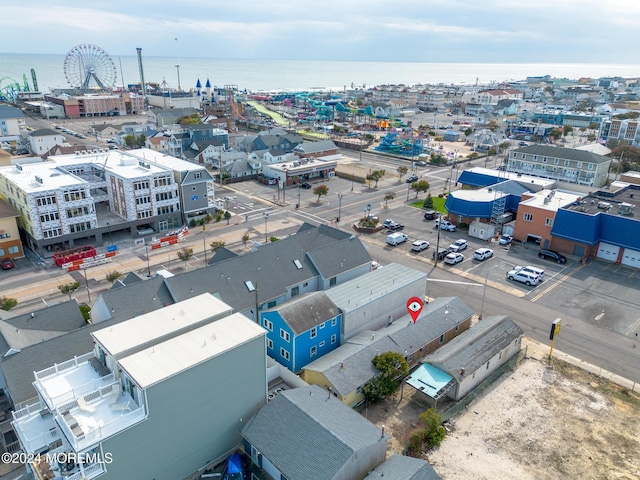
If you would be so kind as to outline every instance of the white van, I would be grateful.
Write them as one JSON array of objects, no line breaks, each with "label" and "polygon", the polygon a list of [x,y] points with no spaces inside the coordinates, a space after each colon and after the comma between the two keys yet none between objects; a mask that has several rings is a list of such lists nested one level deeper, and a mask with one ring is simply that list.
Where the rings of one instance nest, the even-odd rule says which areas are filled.
[{"label": "white van", "polygon": [[408,238],[406,234],[398,232],[395,232],[388,235],[387,236],[387,244],[394,246],[395,246],[406,241],[407,241]]}]

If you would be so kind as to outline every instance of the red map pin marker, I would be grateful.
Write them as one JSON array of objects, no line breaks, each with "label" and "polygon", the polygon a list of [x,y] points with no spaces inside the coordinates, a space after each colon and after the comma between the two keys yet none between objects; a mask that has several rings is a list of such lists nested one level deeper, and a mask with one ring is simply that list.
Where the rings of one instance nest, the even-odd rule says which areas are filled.
[{"label": "red map pin marker", "polygon": [[422,310],[423,306],[423,301],[418,297],[411,297],[407,302],[407,309],[413,320],[415,325],[417,318],[420,314]]}]

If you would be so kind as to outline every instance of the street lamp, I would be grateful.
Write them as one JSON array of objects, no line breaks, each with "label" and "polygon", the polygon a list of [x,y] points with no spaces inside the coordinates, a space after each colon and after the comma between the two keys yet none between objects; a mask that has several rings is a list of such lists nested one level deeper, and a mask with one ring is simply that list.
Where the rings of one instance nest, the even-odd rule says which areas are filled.
[{"label": "street lamp", "polygon": [[147,277],[151,277],[150,271],[149,254],[148,250],[148,246],[145,242],[146,256],[147,263],[148,271]]},{"label": "street lamp", "polygon": [[266,213],[267,212],[263,213],[265,224],[265,243],[269,242],[268,241],[267,226],[267,222],[269,215],[270,214]]},{"label": "street lamp", "polygon": [[181,91],[180,78],[180,65],[175,65],[175,66],[177,70],[178,87],[178,91]]},{"label": "street lamp", "polygon": [[483,319],[483,311],[486,292],[487,283],[489,274],[491,270],[502,265],[499,263],[490,268],[487,273],[485,277],[485,280],[483,290],[483,295],[481,305],[480,313],[478,318],[481,320]]},{"label": "street lamp", "polygon": [[341,193],[338,193],[339,203],[339,210],[337,220],[337,222],[339,222],[341,217],[341,203],[343,196]]},{"label": "street lamp", "polygon": [[90,291],[89,289],[87,276],[86,272],[86,268],[83,269],[84,273],[85,281],[88,298],[88,303],[91,303]]}]

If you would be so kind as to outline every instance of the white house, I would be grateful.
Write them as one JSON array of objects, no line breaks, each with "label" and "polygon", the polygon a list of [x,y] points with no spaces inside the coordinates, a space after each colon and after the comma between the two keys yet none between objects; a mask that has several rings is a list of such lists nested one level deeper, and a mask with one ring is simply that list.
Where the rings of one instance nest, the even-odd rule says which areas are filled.
[{"label": "white house", "polygon": [[42,155],[57,145],[63,145],[66,140],[62,134],[50,129],[41,129],[29,134],[31,152],[38,156]]}]

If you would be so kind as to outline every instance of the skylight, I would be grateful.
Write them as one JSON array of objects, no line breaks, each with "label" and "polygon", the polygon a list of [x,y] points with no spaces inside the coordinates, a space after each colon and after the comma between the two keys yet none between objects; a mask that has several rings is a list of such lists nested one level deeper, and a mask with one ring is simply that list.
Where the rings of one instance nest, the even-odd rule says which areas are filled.
[{"label": "skylight", "polygon": [[300,261],[296,259],[295,261],[294,259],[294,263],[297,268],[297,269],[301,269],[303,268],[301,263]]},{"label": "skylight", "polygon": [[246,281],[244,282],[248,290],[251,292],[255,290],[255,287],[251,281]]}]

